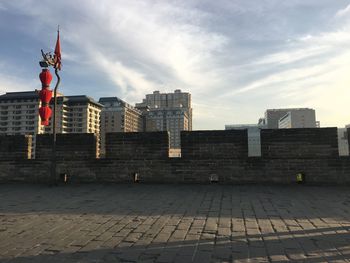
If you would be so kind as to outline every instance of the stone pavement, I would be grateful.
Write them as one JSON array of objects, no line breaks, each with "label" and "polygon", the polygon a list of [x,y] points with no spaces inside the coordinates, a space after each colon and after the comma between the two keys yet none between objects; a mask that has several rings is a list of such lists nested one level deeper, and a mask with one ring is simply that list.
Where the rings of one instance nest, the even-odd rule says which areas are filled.
[{"label": "stone pavement", "polygon": [[193,262],[282,262],[286,261],[307,262],[350,262],[350,187],[272,186],[176,185],[90,185],[50,187],[42,185],[0,185],[0,262]]}]

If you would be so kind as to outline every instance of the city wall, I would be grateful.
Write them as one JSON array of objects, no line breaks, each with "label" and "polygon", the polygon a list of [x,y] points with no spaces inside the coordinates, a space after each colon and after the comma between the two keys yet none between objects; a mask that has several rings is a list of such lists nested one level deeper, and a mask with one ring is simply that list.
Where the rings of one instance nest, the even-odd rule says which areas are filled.
[{"label": "city wall", "polygon": [[[305,173],[306,182],[312,184],[350,184],[350,157],[346,156],[338,157],[337,128],[309,128],[305,129],[291,129],[261,130],[261,141],[262,157],[248,157],[247,130],[201,131],[182,132],[181,137],[182,158],[168,158],[169,142],[169,132],[127,133],[110,133],[106,135],[106,155],[103,159],[96,158],[96,137],[92,134],[58,134],[57,139],[57,174],[67,174],[72,183],[96,182],[133,183],[136,173],[140,183],[211,183],[215,182],[224,184],[269,183],[291,184],[296,182],[296,173]],[[36,159],[28,159],[28,151],[31,141],[29,136],[0,136],[0,182],[20,182],[43,183],[47,182],[50,172],[51,157],[50,153],[51,141],[49,135],[38,135],[37,140]]]}]

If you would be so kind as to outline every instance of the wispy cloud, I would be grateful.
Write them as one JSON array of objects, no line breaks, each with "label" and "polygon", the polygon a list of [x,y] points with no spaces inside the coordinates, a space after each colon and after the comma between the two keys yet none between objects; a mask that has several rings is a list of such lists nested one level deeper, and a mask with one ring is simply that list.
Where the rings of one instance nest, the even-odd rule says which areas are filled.
[{"label": "wispy cloud", "polygon": [[[342,115],[343,98],[331,97],[333,101],[326,103],[322,94],[331,86],[334,91],[344,94],[344,88],[348,83],[347,72],[349,65],[347,59],[350,40],[349,4],[344,0],[340,0],[336,3],[316,0],[305,1],[301,0],[285,1],[272,0],[260,1],[165,1],[137,0],[123,1],[111,0],[43,1],[40,6],[33,0],[22,1],[14,0],[1,4],[5,13],[15,17],[12,22],[18,35],[24,34],[49,47],[54,44],[56,25],[61,24],[65,88],[76,93],[85,93],[88,89],[93,95],[115,95],[132,102],[140,101],[144,95],[154,90],[169,91],[179,88],[193,93],[195,128],[223,128],[226,122],[256,122],[266,108],[289,105],[315,107],[322,123],[328,125],[343,125],[348,122]],[[7,71],[0,83],[7,90],[11,77],[11,72]],[[18,27],[17,19],[24,19]],[[37,46],[26,49],[41,49]],[[48,34],[47,38],[43,38],[43,34]],[[5,55],[0,52],[0,58]]]},{"label": "wispy cloud", "polygon": [[350,15],[350,3],[349,5],[345,7],[346,8],[340,10],[336,13],[336,17],[342,17]]}]

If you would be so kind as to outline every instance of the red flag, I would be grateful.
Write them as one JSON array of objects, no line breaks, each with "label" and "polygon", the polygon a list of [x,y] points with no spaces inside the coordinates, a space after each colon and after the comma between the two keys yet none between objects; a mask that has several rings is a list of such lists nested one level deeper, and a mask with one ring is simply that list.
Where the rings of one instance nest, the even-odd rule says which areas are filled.
[{"label": "red flag", "polygon": [[59,69],[57,70],[61,70],[61,50],[60,45],[59,30],[57,32],[57,39],[54,53],[55,55],[55,63],[54,68]]}]

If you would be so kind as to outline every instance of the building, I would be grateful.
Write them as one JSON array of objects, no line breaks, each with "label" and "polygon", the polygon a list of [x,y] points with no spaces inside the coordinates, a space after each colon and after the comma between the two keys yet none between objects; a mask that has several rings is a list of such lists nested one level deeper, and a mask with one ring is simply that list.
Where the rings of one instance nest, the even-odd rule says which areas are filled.
[{"label": "building", "polygon": [[170,148],[177,149],[181,147],[180,134],[182,130],[192,130],[192,117],[191,94],[186,92],[181,92],[181,90],[175,90],[174,93],[161,93],[158,91],[154,91],[153,94],[147,94],[145,99],[141,103],[137,103],[136,108],[141,109],[145,117],[146,131],[170,131]]},{"label": "building", "polygon": [[315,111],[310,109],[306,110],[294,110],[287,112],[284,116],[279,119],[278,124],[278,128],[313,128],[317,127],[317,123],[315,117]]},{"label": "building", "polygon": [[261,156],[261,149],[260,130],[265,127],[261,123],[260,125],[252,124],[237,124],[235,125],[225,125],[225,130],[246,129],[247,129],[248,137],[248,156]]},{"label": "building", "polygon": [[181,147],[180,133],[184,130],[190,130],[190,120],[187,109],[177,108],[172,108],[170,109],[153,109],[148,112],[146,116],[146,131],[169,131],[170,135],[170,148],[174,148],[177,149]]},{"label": "building", "polygon": [[40,123],[41,121],[38,113],[40,105],[39,97],[37,92],[33,91],[27,92],[9,92],[5,94],[0,96],[0,135],[32,135],[32,147],[31,156],[34,157],[34,151],[36,140],[36,134],[44,133],[45,131],[44,127]]},{"label": "building", "polygon": [[[97,137],[99,137],[100,131],[100,113],[103,106],[90,97],[83,95],[79,95],[75,96],[64,96],[57,98],[56,119],[56,133],[95,133]],[[52,118],[50,118],[49,126],[45,126],[45,133],[52,133]],[[50,104],[52,109],[53,99]]]},{"label": "building", "polygon": [[104,106],[101,112],[101,120],[100,124],[101,134],[101,155],[104,155],[105,151],[105,134],[109,132],[140,132],[144,130],[143,119],[142,111],[139,110],[122,100],[117,97],[104,97],[99,99],[99,103]]},{"label": "building", "polygon": [[[52,133],[52,117],[48,126],[41,125],[41,121],[39,115],[40,101],[37,91],[30,91],[28,92],[9,92],[0,96],[0,134],[15,135],[22,134],[33,135],[32,150],[32,158],[35,158],[36,134]],[[91,98],[83,95],[79,96],[64,96],[60,93],[57,99],[56,118],[56,129],[57,133],[95,133],[98,139],[100,132],[100,111],[103,106],[95,101]],[[53,101],[51,99],[51,109]]]},{"label": "building", "polygon": [[347,129],[350,128],[350,125],[346,125],[346,127],[344,128],[338,128],[338,139],[339,155],[342,156],[348,156],[349,154],[348,136]]},{"label": "building", "polygon": [[265,115],[266,128],[270,129],[287,128],[313,128],[317,127],[316,117],[314,109],[304,108],[289,108],[285,109],[270,109],[266,110]]}]

